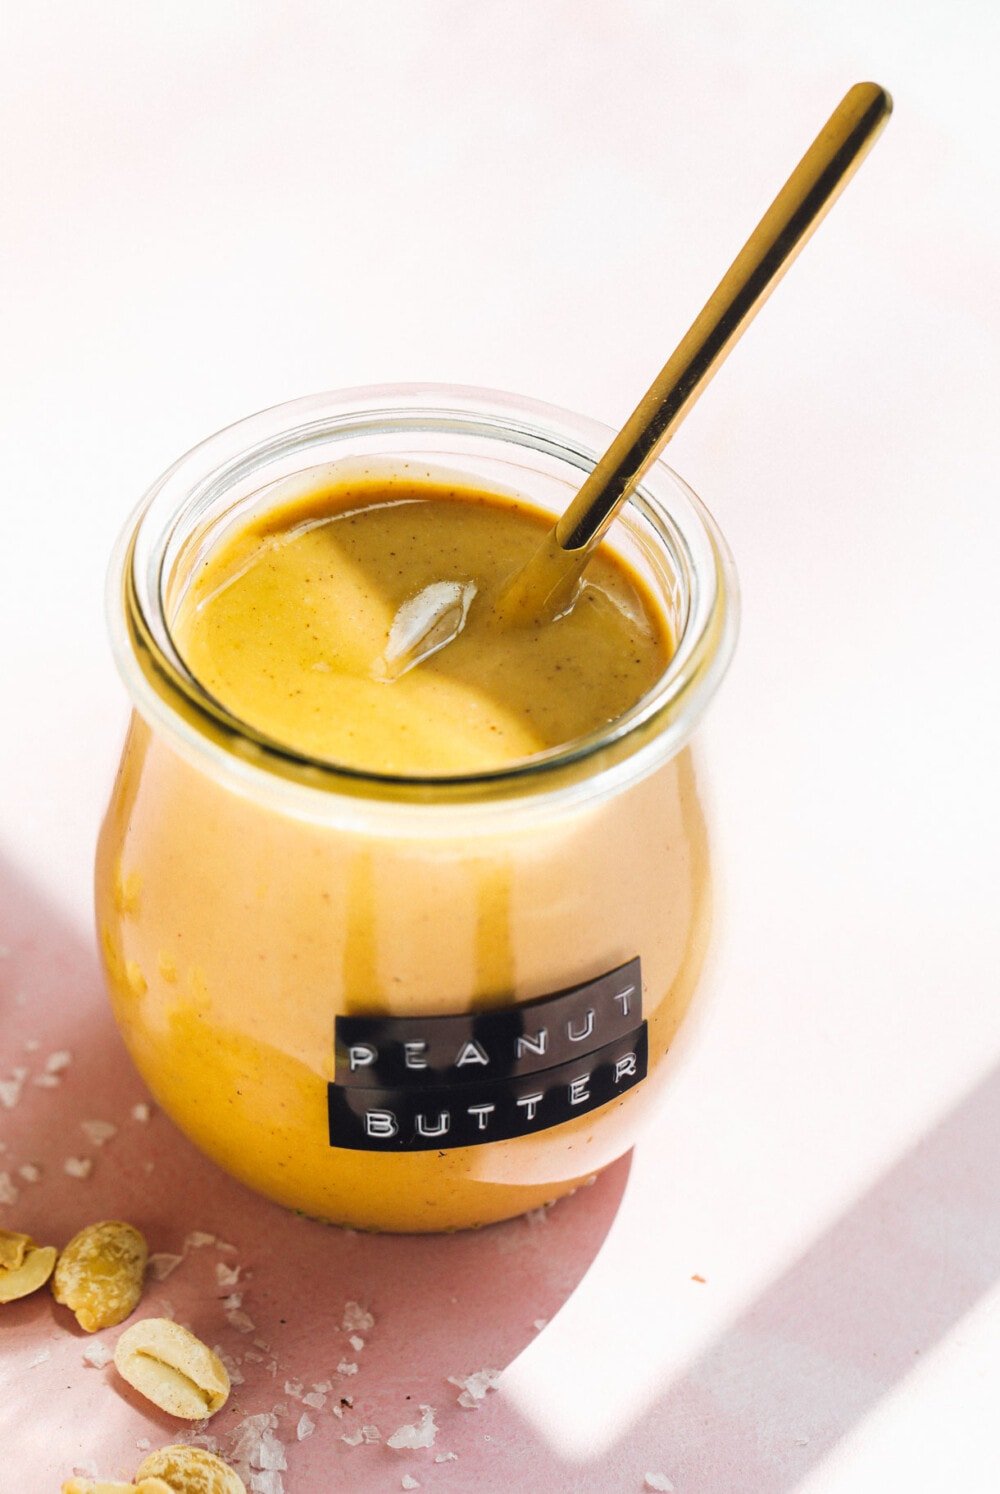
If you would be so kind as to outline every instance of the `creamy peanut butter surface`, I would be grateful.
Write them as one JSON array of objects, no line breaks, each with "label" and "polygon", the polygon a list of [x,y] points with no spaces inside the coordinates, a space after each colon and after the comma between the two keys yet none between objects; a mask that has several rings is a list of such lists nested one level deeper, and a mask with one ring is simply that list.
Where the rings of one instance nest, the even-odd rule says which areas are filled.
[{"label": "creamy peanut butter surface", "polygon": [[[301,752],[378,773],[435,776],[492,769],[583,737],[616,719],[652,687],[665,668],[671,648],[667,625],[639,579],[607,551],[592,560],[573,605],[564,615],[544,624],[501,625],[493,609],[501,590],[541,543],[552,521],[526,505],[488,493],[422,482],[337,487],[258,517],[210,553],[201,563],[173,628],[181,653],[195,677],[238,718]],[[450,641],[412,666],[406,643],[437,620]]]}]

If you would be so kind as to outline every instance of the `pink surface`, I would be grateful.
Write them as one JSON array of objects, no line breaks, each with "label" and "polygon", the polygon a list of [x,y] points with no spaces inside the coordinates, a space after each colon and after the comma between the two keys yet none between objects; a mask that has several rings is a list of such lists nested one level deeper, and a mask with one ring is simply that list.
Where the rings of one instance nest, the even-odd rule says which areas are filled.
[{"label": "pink surface", "polygon": [[[94,954],[4,865],[0,885],[4,919],[2,1076],[27,1067],[20,1099],[4,1118],[1,1165],[21,1194],[2,1221],[60,1246],[84,1223],[124,1216],[144,1230],[152,1252],[180,1253],[182,1261],[162,1283],[150,1278],[138,1315],[170,1314],[239,1362],[244,1379],[207,1429],[221,1453],[231,1452],[243,1417],[275,1411],[288,1462],[278,1489],[390,1490],[408,1473],[423,1487],[466,1491],[537,1487],[561,1491],[639,1490],[646,1472],[668,1468],[678,1490],[720,1491],[738,1466],[754,1491],[788,1491],[979,1299],[1000,1272],[999,1166],[992,1140],[1000,1127],[1000,1082],[994,1073],[884,1176],[705,1350],[624,1435],[591,1461],[566,1458],[498,1392],[474,1409],[461,1408],[451,1381],[487,1367],[502,1372],[539,1333],[558,1332],[557,1316],[600,1252],[629,1182],[630,1158],[608,1170],[595,1185],[540,1215],[449,1237],[371,1237],[316,1224],[257,1198],[201,1157],[161,1113],[137,1122],[131,1108],[146,1098],[109,1017]],[[3,1310],[4,1352],[0,1404],[4,1492],[54,1489],[74,1468],[122,1478],[144,1456],[136,1444],[187,1440],[194,1429],[154,1410],[108,1367],[85,1367],[82,1352],[98,1338],[112,1348],[122,1328],[86,1335],[45,1290]],[[431,1405],[439,1429],[432,1449],[395,1452],[383,1440],[400,1426],[420,1420],[420,1406]],[[243,1333],[230,1325],[214,1268],[240,1266],[239,1292],[253,1329]],[[286,1381],[334,1382],[325,1407],[309,1409],[283,1390]],[[342,1325],[346,1302],[356,1301],[376,1319],[359,1352]],[[72,1054],[55,1088],[33,1083],[56,1050]],[[86,1140],[82,1120],[113,1122],[118,1133],[98,1148]],[[342,1441],[363,1425],[378,1426],[383,1442],[353,1447]],[[62,1171],[66,1156],[92,1159],[91,1176],[75,1180]],[[306,1410],[316,1431],[299,1443],[294,1429]],[[25,1182],[16,1170],[26,1162],[42,1169],[38,1183]],[[195,1230],[225,1244],[186,1244]]]},{"label": "pink surface", "polygon": [[[2,1222],[60,1246],[85,1223],[121,1216],[141,1227],[152,1251],[183,1254],[183,1261],[162,1283],[150,1278],[137,1316],[172,1313],[205,1341],[239,1360],[244,1379],[209,1429],[225,1453],[243,1416],[279,1409],[278,1437],[287,1442],[288,1489],[393,1489],[407,1471],[430,1489],[500,1488],[511,1465],[537,1470],[538,1442],[491,1393],[479,1409],[460,1408],[450,1377],[505,1367],[536,1334],[535,1319],[552,1320],[599,1250],[628,1178],[628,1160],[609,1170],[596,1185],[543,1216],[449,1237],[373,1237],[326,1227],[283,1211],[218,1172],[155,1109],[146,1124],[132,1118],[131,1107],[147,1098],[109,1015],[94,954],[4,868],[0,875],[5,937],[12,941],[3,963],[4,1019],[0,1074],[28,1067],[20,1100],[4,1119],[0,1166],[21,1190],[17,1205],[3,1209]],[[90,1462],[102,1476],[126,1477],[140,1461],[138,1438],[156,1445],[186,1439],[191,1429],[151,1407],[109,1367],[84,1367],[82,1353],[97,1337],[113,1348],[122,1327],[88,1336],[46,1290],[4,1309],[5,1349],[0,1413],[4,1462],[42,1491]],[[433,1449],[406,1453],[378,1445],[347,1446],[340,1438],[365,1424],[378,1425],[384,1439],[405,1423],[419,1422],[421,1404],[433,1406],[439,1430]],[[215,1272],[217,1262],[241,1267],[242,1307],[255,1325],[247,1334],[229,1326]],[[362,1351],[352,1349],[341,1323],[347,1301],[357,1301],[376,1318]],[[312,1383],[335,1382],[324,1409],[309,1408],[283,1392],[285,1380]],[[73,1055],[56,1088],[40,1088],[33,1082],[54,1050]],[[109,1120],[119,1131],[99,1148],[87,1142],[81,1121]],[[75,1180],[62,1171],[67,1156],[93,1159],[91,1176]],[[550,1487],[580,1487],[578,1479],[550,1459]],[[184,1246],[193,1231],[215,1235],[235,1249]],[[303,1411],[317,1423],[315,1433],[299,1444],[294,1429]],[[41,1181],[27,1184],[16,1173],[25,1162],[41,1168]],[[459,1460],[436,1465],[434,1457],[453,1450]],[[358,1363],[355,1375],[338,1374],[340,1362]],[[0,1489],[23,1488],[0,1473]]]}]

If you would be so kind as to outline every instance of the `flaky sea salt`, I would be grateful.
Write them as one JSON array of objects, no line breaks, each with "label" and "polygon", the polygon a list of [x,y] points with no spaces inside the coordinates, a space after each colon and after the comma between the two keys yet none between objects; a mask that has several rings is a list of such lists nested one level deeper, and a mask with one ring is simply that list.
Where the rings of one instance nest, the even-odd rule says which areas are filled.
[{"label": "flaky sea salt", "polygon": [[225,1352],[219,1345],[214,1345],[213,1351],[221,1360],[227,1371],[232,1385],[240,1385],[244,1383],[244,1378],[237,1362],[233,1357]]},{"label": "flaky sea salt", "polygon": [[270,1471],[287,1471],[287,1465],[283,1445],[271,1429],[267,1429],[262,1432],[259,1450],[259,1461],[256,1466],[263,1470]]},{"label": "flaky sea salt", "polygon": [[50,1054],[45,1064],[45,1071],[50,1074],[59,1074],[69,1067],[72,1061],[72,1053],[67,1050],[59,1050]]},{"label": "flaky sea salt", "polygon": [[387,1438],[387,1446],[396,1449],[414,1450],[433,1446],[438,1429],[434,1420],[434,1412],[430,1406],[420,1405],[421,1419],[418,1424],[405,1424]]},{"label": "flaky sea salt", "polygon": [[23,1046],[26,1052],[33,1053],[39,1051],[41,1045],[39,1039],[26,1039]]},{"label": "flaky sea salt", "polygon": [[540,1331],[546,1327],[548,1320],[544,1318],[538,1318],[533,1321],[533,1326],[535,1330]]},{"label": "flaky sea salt", "polygon": [[90,1344],[83,1352],[82,1357],[84,1364],[98,1368],[103,1368],[112,1360],[113,1356],[112,1350],[103,1342],[97,1341]]},{"label": "flaky sea salt", "polygon": [[337,1374],[344,1376],[352,1376],[358,1373],[358,1366],[356,1362],[341,1361],[337,1367]]},{"label": "flaky sea salt", "polygon": [[131,1115],[133,1120],[140,1123],[145,1123],[149,1121],[150,1117],[150,1108],[148,1104],[143,1101],[134,1105],[131,1109]]},{"label": "flaky sea salt", "polygon": [[464,1408],[469,1409],[477,1408],[485,1398],[488,1391],[496,1389],[500,1379],[501,1371],[485,1368],[466,1377],[449,1377],[449,1382],[462,1390],[457,1402]]},{"label": "flaky sea salt", "polygon": [[0,1205],[11,1205],[17,1202],[19,1195],[19,1191],[12,1181],[9,1172],[3,1171],[0,1175]]},{"label": "flaky sea salt", "polygon": [[297,1440],[301,1441],[312,1435],[315,1430],[316,1423],[304,1412],[297,1423],[296,1432]]},{"label": "flaky sea salt", "polygon": [[321,1393],[329,1393],[333,1388],[333,1382],[329,1379],[322,1382],[317,1382],[313,1384],[311,1388],[314,1392]]},{"label": "flaky sea salt", "polygon": [[355,1352],[359,1353],[365,1348],[365,1340],[358,1335],[352,1335],[349,1339],[349,1343],[351,1347]]},{"label": "flaky sea salt", "polygon": [[22,1067],[12,1069],[10,1078],[0,1081],[0,1102],[6,1109],[13,1109],[19,1101],[24,1080],[27,1076],[28,1070]]},{"label": "flaky sea salt", "polygon": [[63,1164],[64,1171],[68,1176],[78,1179],[86,1179],[91,1174],[93,1166],[92,1158],[67,1157]]},{"label": "flaky sea salt", "polygon": [[215,1268],[216,1279],[219,1287],[230,1287],[236,1285],[239,1278],[241,1269],[238,1265],[231,1267],[222,1262],[217,1262]]},{"label": "flaky sea salt", "polygon": [[659,1491],[659,1494],[673,1494],[674,1485],[665,1474],[657,1472],[646,1472],[644,1480],[644,1487],[651,1491]]},{"label": "flaky sea salt", "polygon": [[348,1301],[345,1305],[342,1323],[343,1329],[349,1332],[361,1333],[369,1331],[374,1327],[375,1320],[372,1314],[363,1308],[356,1301]]},{"label": "flaky sea salt", "polygon": [[363,1431],[359,1428],[353,1432],[341,1434],[341,1440],[347,1445],[353,1447],[359,1446],[364,1440]]},{"label": "flaky sea salt", "polygon": [[302,1399],[304,1389],[303,1382],[299,1380],[286,1380],[284,1383],[284,1393],[291,1397],[298,1400]]},{"label": "flaky sea salt", "polygon": [[157,1281],[162,1281],[168,1278],[172,1273],[183,1261],[183,1256],[164,1252],[159,1252],[151,1255],[148,1262],[149,1268],[151,1273]]},{"label": "flaky sea salt", "polygon": [[23,1180],[29,1183],[37,1183],[41,1177],[41,1170],[37,1165],[28,1163],[21,1165],[18,1169],[18,1173]]},{"label": "flaky sea salt", "polygon": [[[222,1299],[222,1304],[225,1309],[230,1310],[238,1309],[242,1306],[243,1296],[241,1292],[232,1292]],[[266,1350],[268,1346],[262,1343],[257,1346]]]},{"label": "flaky sea salt", "polygon": [[152,1445],[150,1439],[146,1437],[142,1437],[136,1440],[136,1448],[140,1451],[149,1451]]},{"label": "flaky sea salt", "polygon": [[242,1463],[260,1468],[260,1449],[264,1432],[276,1430],[278,1417],[273,1413],[258,1413],[246,1417],[237,1425],[232,1434],[231,1460],[235,1463]]},{"label": "flaky sea salt", "polygon": [[113,1138],[117,1133],[117,1127],[111,1123],[103,1120],[94,1119],[81,1121],[81,1129],[89,1141],[98,1147],[103,1146],[105,1142]]},{"label": "flaky sea salt", "polygon": [[378,1427],[374,1425],[367,1424],[362,1426],[361,1431],[364,1442],[368,1444],[373,1444],[381,1441],[381,1433]]},{"label": "flaky sea salt", "polygon": [[250,1486],[251,1494],[284,1494],[284,1484],[279,1472],[273,1471],[260,1471],[251,1473],[250,1480]]},{"label": "flaky sea salt", "polygon": [[313,1391],[304,1394],[300,1397],[304,1404],[314,1409],[321,1410],[324,1408],[327,1398],[327,1393],[322,1391]]},{"label": "flaky sea salt", "polygon": [[405,1490],[413,1490],[420,1487],[419,1481],[410,1474],[404,1474],[401,1479],[401,1488]]},{"label": "flaky sea salt", "polygon": [[458,1455],[452,1451],[436,1454],[434,1459],[435,1463],[442,1463],[458,1460]]},{"label": "flaky sea salt", "polygon": [[225,1315],[227,1320],[231,1326],[241,1333],[249,1333],[254,1331],[256,1325],[247,1313],[238,1308],[228,1310]]},{"label": "flaky sea salt", "polygon": [[198,1230],[189,1233],[184,1240],[184,1251],[210,1246],[216,1244],[216,1235]]},{"label": "flaky sea salt", "polygon": [[59,1086],[61,1082],[59,1074],[43,1073],[36,1076],[32,1081],[35,1086],[39,1087],[52,1089]]}]

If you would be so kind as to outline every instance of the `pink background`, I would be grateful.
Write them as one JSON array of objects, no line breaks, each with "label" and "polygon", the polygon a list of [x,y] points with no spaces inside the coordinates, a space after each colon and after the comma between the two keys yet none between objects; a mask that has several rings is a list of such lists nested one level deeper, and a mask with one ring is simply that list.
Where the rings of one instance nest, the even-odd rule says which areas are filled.
[{"label": "pink background", "polygon": [[[0,57],[5,184],[0,216],[4,530],[0,561],[5,718],[0,740],[0,1013],[0,1081],[28,1068],[18,1105],[0,1109],[0,1167],[20,1193],[0,1222],[61,1243],[85,1221],[113,1214],[134,1219],[157,1251],[177,1251],[193,1229],[218,1234],[236,1253],[199,1248],[147,1296],[231,1354],[267,1342],[211,1429],[225,1448],[239,1418],[284,1403],[288,1494],[397,1489],[407,1472],[429,1490],[641,1490],[646,1471],[666,1473],[678,1492],[996,1489],[1000,1230],[997,905],[998,243],[994,5],[835,0],[820,8],[788,3],[396,3],[264,6],[206,1],[158,8],[57,3],[8,14]],[[615,423],[623,418],[843,89],[866,75],[891,88],[898,108],[885,138],[671,447],[670,459],[714,511],[737,554],[746,614],[736,662],[701,736],[723,886],[705,1023],[659,1117],[629,1159],[542,1219],[445,1239],[372,1239],[321,1228],[254,1198],[198,1157],[162,1115],[130,1119],[142,1092],[105,1009],[90,932],[90,858],[126,715],[100,618],[103,569],[115,534],[148,482],[199,437],[252,410],[316,389],[418,378],[508,387]],[[89,1342],[42,1293],[0,1315],[0,1491],[42,1494],[88,1460],[108,1476],[135,1468],[137,1440],[171,1441],[177,1428],[81,1354]],[[354,1404],[298,1445],[285,1379],[332,1380]],[[388,1434],[433,1405],[440,1430],[430,1453],[346,1446],[339,1437],[364,1421]],[[227,1325],[213,1266],[242,1265],[250,1336]],[[463,1410],[448,1379],[490,1366],[504,1373],[479,1410]],[[377,1321],[358,1355],[339,1326],[347,1299],[369,1306]],[[50,1052],[73,1053],[57,1088],[33,1084]],[[79,1128],[90,1118],[119,1127],[100,1149]],[[66,1156],[93,1157],[89,1179],[64,1175]]]}]

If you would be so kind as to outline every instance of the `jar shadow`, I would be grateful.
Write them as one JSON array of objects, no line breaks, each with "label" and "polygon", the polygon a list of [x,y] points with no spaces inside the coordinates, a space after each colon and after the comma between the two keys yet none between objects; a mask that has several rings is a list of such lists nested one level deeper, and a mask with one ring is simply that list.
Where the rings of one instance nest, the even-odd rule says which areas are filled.
[{"label": "jar shadow", "polygon": [[[247,1190],[204,1158],[151,1102],[112,1021],[94,947],[0,854],[1,943],[10,951],[0,962],[0,1079],[14,1082],[4,1112],[0,1225],[61,1246],[81,1227],[102,1218],[125,1218],[143,1230],[155,1258],[137,1316],[172,1316],[223,1353],[234,1374],[230,1401],[204,1431],[223,1454],[233,1453],[244,1417],[272,1413],[294,1488],[326,1487],[335,1467],[353,1488],[384,1487],[386,1476],[450,1453],[482,1457],[489,1392],[479,1379],[471,1392],[460,1384],[484,1370],[503,1371],[552,1321],[597,1257],[623,1199],[632,1159],[624,1157],[575,1194],[550,1207],[505,1223],[446,1235],[371,1235],[324,1225],[284,1210]],[[11,1376],[5,1398],[5,1456],[34,1487],[53,1486],[76,1465],[94,1461],[101,1474],[134,1470],[143,1438],[155,1446],[191,1432],[144,1404],[117,1376],[113,1365],[87,1365],[82,1355],[98,1341],[112,1351],[119,1328],[82,1336],[69,1312],[44,1292],[4,1308],[5,1345]],[[420,1423],[422,1406],[432,1407],[437,1429],[433,1450],[393,1451],[385,1442],[400,1426]],[[115,1133],[97,1144],[92,1121],[109,1122]]]}]

